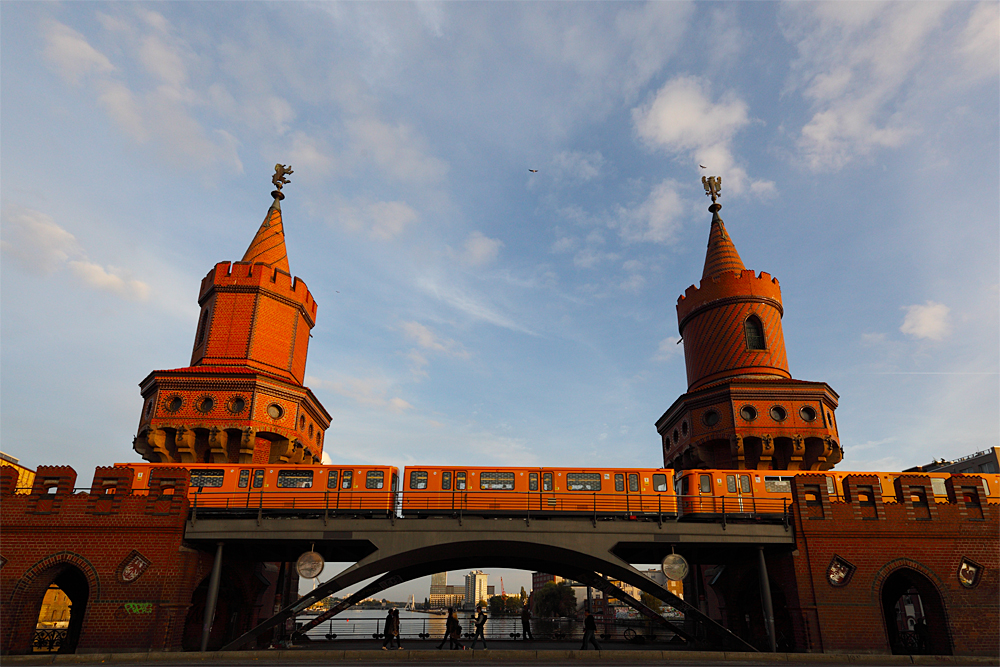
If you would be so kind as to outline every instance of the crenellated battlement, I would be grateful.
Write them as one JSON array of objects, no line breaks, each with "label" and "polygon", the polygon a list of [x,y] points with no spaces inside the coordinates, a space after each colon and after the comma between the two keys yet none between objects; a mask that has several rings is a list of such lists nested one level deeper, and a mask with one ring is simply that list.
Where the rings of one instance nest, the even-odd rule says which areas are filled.
[{"label": "crenellated battlement", "polygon": [[219,262],[206,276],[202,281],[199,297],[199,305],[203,302],[213,290],[221,288],[255,288],[264,289],[283,297],[292,299],[300,303],[311,318],[315,318],[317,305],[304,281],[281,270],[261,263],[237,262]]},{"label": "crenellated battlement", "polygon": [[698,286],[692,285],[688,287],[683,295],[679,296],[677,303],[678,319],[682,320],[693,311],[705,304],[722,299],[737,297],[749,297],[777,302],[779,309],[781,304],[780,282],[763,270],[758,276],[751,268],[737,272],[718,274],[700,282]]}]

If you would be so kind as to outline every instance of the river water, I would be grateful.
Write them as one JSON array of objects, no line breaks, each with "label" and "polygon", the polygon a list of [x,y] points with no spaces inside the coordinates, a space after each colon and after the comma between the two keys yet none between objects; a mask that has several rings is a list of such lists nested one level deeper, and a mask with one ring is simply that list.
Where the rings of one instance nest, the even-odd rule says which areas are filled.
[{"label": "river water", "polygon": [[[326,634],[335,634],[337,639],[370,638],[383,630],[388,610],[362,609],[352,609],[340,613],[307,633],[312,639],[320,641],[326,639]],[[429,634],[431,638],[439,640],[443,637],[447,616],[400,610],[401,638],[418,638],[422,634]],[[570,637],[582,638],[582,623],[573,619],[533,619],[531,625],[533,634],[540,638],[550,638],[557,632]],[[486,625],[485,634],[488,639],[512,639],[509,633],[521,633],[520,616],[491,617]],[[465,634],[474,632],[474,612],[459,612],[458,616]],[[299,615],[296,620],[301,623],[310,621],[313,616]]]}]

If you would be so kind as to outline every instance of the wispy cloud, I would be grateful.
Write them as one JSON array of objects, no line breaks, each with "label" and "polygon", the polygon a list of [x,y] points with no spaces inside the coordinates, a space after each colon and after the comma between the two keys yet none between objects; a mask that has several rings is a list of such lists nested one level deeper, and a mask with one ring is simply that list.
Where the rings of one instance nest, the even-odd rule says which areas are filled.
[{"label": "wispy cloud", "polygon": [[708,81],[692,76],[679,76],[665,83],[651,100],[632,110],[633,121],[639,137],[652,147],[661,148],[675,155],[683,155],[692,163],[705,164],[712,174],[723,176],[724,184],[736,195],[747,190],[763,193],[773,189],[773,183],[749,178],[745,169],[738,164],[733,154],[732,143],[736,134],[751,123],[747,104],[732,92],[725,94],[716,102],[712,101]]},{"label": "wispy cloud", "polygon": [[[785,34],[798,50],[798,58],[792,65],[791,89],[799,91],[812,107],[813,115],[801,130],[797,143],[802,158],[813,170],[836,170],[878,148],[897,148],[917,131],[913,118],[903,113],[909,86],[922,84],[914,78],[931,57],[936,60],[950,57],[956,46],[931,39],[942,24],[942,17],[951,7],[946,3],[835,3],[791,3],[784,5],[782,12]],[[960,48],[975,54],[992,46],[991,61],[996,61],[996,34],[991,38],[980,33],[977,26],[966,32]]]},{"label": "wispy cloud", "polygon": [[494,325],[514,331],[534,336],[538,334],[519,324],[510,317],[499,312],[493,307],[485,303],[483,299],[454,284],[448,284],[428,276],[424,276],[418,279],[417,284],[425,293],[445,303],[473,319],[487,322]]},{"label": "wispy cloud", "polygon": [[903,333],[915,338],[941,341],[951,333],[950,309],[943,304],[931,301],[927,301],[924,305],[914,305],[903,307],[906,312],[903,322],[899,330]]},{"label": "wispy cloud", "polygon": [[463,251],[460,256],[460,261],[467,266],[479,267],[494,263],[505,243],[497,239],[489,238],[478,230],[473,232],[464,240]]},{"label": "wispy cloud", "polygon": [[145,282],[132,278],[127,270],[109,265],[103,266],[90,260],[73,234],[58,225],[50,216],[35,210],[7,206],[2,211],[3,235],[0,246],[4,255],[16,261],[21,268],[33,273],[52,274],[66,267],[79,279],[76,283],[132,300],[144,301],[149,297],[150,289]]},{"label": "wispy cloud", "polygon": [[348,398],[364,406],[382,409],[389,412],[398,413],[413,409],[412,405],[401,397],[392,395],[394,391],[394,383],[383,377],[374,376],[364,377],[356,377],[341,375],[331,379],[322,379],[311,376],[307,378],[307,384],[314,388],[326,389]]}]

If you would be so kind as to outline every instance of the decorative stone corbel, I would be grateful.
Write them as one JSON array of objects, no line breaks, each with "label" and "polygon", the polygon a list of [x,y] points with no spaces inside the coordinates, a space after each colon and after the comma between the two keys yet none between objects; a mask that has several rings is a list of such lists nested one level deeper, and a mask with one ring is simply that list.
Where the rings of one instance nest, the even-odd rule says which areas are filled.
[{"label": "decorative stone corbel", "polygon": [[212,463],[228,463],[228,453],[227,449],[228,433],[224,430],[220,429],[216,426],[212,426],[209,432],[209,439],[210,457]]},{"label": "decorative stone corbel", "polygon": [[774,452],[773,437],[769,434],[763,434],[761,437],[761,449],[760,462],[758,466],[759,469],[772,469],[772,461]]},{"label": "decorative stone corbel", "polygon": [[800,434],[794,434],[792,437],[792,451],[790,455],[788,467],[789,470],[798,470],[802,469],[803,463],[803,457],[805,452],[804,439]]},{"label": "decorative stone corbel", "polygon": [[175,443],[179,458],[181,463],[197,463],[196,440],[196,435],[194,431],[183,426],[179,426],[176,431],[175,436]]},{"label": "decorative stone corbel", "polygon": [[137,438],[133,444],[135,450],[147,461],[158,463],[168,463],[173,462],[166,445],[166,432],[162,429],[148,429],[144,435]]},{"label": "decorative stone corbel", "polygon": [[256,429],[252,427],[246,427],[242,432],[238,462],[241,464],[249,464],[253,462],[253,457],[255,449],[256,439]]},{"label": "decorative stone corbel", "polygon": [[736,469],[742,470],[746,469],[745,450],[743,439],[743,437],[739,435],[734,435],[730,437],[731,453],[731,457]]},{"label": "decorative stone corbel", "polygon": [[289,463],[294,453],[293,443],[287,439],[279,439],[271,442],[269,463]]}]

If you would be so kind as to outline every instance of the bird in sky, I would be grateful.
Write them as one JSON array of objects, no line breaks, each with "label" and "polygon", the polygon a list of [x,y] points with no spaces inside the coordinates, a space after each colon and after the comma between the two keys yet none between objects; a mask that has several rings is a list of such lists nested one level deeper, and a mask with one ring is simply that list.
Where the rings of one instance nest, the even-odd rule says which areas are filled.
[{"label": "bird in sky", "polygon": [[536,169],[529,169],[529,172],[536,173],[539,171]]},{"label": "bird in sky", "polygon": [[705,169],[708,168],[704,165],[698,165],[702,168]]}]

